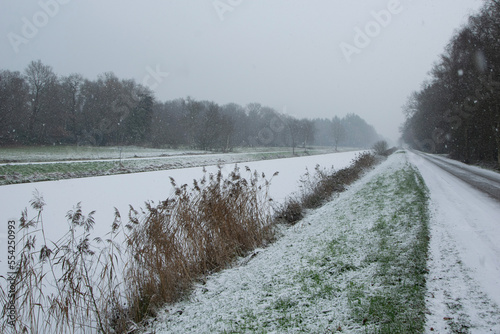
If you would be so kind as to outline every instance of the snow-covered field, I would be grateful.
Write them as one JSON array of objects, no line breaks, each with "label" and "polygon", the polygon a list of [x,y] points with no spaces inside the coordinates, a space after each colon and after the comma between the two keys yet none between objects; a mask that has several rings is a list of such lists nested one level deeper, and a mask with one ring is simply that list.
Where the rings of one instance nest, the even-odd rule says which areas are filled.
[{"label": "snow-covered field", "polygon": [[117,147],[76,146],[34,146],[32,147],[14,147],[0,148],[0,162],[7,162],[26,163],[41,162],[72,161],[103,160],[116,159],[147,158],[164,156],[165,157],[169,156],[193,154],[202,154],[206,152],[198,150],[185,150],[183,151],[171,149],[159,149],[129,146]]},{"label": "snow-covered field", "polygon": [[[105,147],[87,146],[66,146],[44,146],[22,147],[0,147],[0,164],[11,163],[57,162],[76,161],[102,160],[106,161],[113,160],[123,160],[177,157],[198,155],[211,156],[215,155],[221,157],[247,154],[266,153],[291,153],[293,148],[281,147],[269,147],[235,148],[234,153],[216,154],[202,150],[198,150],[188,149],[184,150],[178,149],[150,148],[130,146],[124,146],[120,147],[116,146]],[[323,147],[325,148],[315,148],[311,151],[323,151],[332,152],[332,148]],[[351,148],[342,148],[343,151],[351,151],[356,150]],[[296,148],[297,152],[303,149]]]}]

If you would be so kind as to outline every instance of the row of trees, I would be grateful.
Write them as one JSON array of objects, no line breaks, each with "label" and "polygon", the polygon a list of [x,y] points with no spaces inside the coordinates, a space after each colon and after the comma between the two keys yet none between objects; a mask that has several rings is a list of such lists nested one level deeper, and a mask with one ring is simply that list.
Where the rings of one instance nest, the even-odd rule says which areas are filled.
[{"label": "row of trees", "polygon": [[131,80],[120,80],[111,73],[104,74],[95,81],[84,79],[79,73],[64,77],[57,77],[51,67],[37,61],[31,63],[23,73],[0,70],[0,144],[53,144],[57,143],[103,145],[120,143],[129,144],[138,144],[147,140],[152,121],[154,98],[152,92]]},{"label": "row of trees", "polygon": [[369,148],[376,142],[382,138],[380,136],[376,131],[374,127],[370,125],[358,115],[351,113],[342,118],[336,116],[331,119],[317,119],[313,120],[316,131],[315,140],[315,144],[322,146],[334,146],[337,150],[338,146],[351,147]]},{"label": "row of trees", "polygon": [[431,71],[432,79],[424,84],[421,90],[412,94],[404,108],[406,120],[401,129],[403,140],[414,148],[428,152],[449,154],[454,158],[467,162],[490,161],[500,162],[500,6],[500,0],[488,0],[479,13],[469,18],[468,24],[457,31],[438,62]]},{"label": "row of trees", "polygon": [[188,146],[208,150],[229,150],[234,147],[255,146],[290,146],[295,147],[313,144],[314,136],[314,127],[312,121],[305,119],[299,120],[278,112],[271,108],[255,103],[250,104],[245,107],[232,103],[221,106],[211,101],[198,101],[189,98],[157,103],[154,107],[153,126],[152,131],[153,145],[158,146],[166,145],[181,146]]},{"label": "row of trees", "polygon": [[309,145],[369,147],[380,138],[375,130],[357,115],[351,114],[343,118],[307,120],[295,118],[254,102],[244,107],[233,103],[221,106],[211,101],[199,101],[189,98],[162,102],[156,101],[153,92],[132,80],[120,80],[112,73],[105,73],[92,82],[75,73],[66,77],[58,77],[51,68],[40,61],[34,61],[22,73],[0,70],[0,144],[49,144],[116,145],[187,146],[200,149],[228,151],[234,147],[251,146],[276,146],[305,147]]},{"label": "row of trees", "polygon": [[203,149],[229,150],[234,147],[262,146],[287,147],[305,147],[309,145],[328,146],[341,146],[368,148],[380,138],[375,129],[360,117],[354,114],[349,114],[341,119],[337,117],[330,119],[297,119],[255,102],[244,107],[233,103],[222,106],[206,101],[195,101],[189,98],[170,101],[155,104],[154,111],[152,135],[154,146],[171,145],[186,145]]}]

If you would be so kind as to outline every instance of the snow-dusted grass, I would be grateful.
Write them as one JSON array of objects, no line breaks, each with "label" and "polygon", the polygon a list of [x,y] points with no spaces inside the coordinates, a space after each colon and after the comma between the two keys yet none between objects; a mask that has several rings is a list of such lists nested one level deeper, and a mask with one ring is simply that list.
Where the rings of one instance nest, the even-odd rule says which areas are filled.
[{"label": "snow-dusted grass", "polygon": [[294,196],[290,196],[277,214],[280,220],[288,224],[293,224],[303,218],[304,209],[312,209],[320,207],[325,203],[331,200],[333,194],[345,191],[350,184],[357,180],[369,169],[377,164],[377,159],[372,153],[364,152],[357,156],[354,164],[348,167],[338,170],[332,169],[322,169],[318,164],[313,175],[308,171],[301,179],[301,192]]},{"label": "snow-dusted grass", "polygon": [[55,146],[30,146],[8,147],[0,147],[0,162],[5,163],[9,162],[20,163],[78,160],[126,159],[126,158],[149,157],[154,157],[185,154],[201,154],[205,152],[201,151],[193,150],[160,149],[131,146],[111,146],[107,147],[89,146],[74,146],[59,145]]},{"label": "snow-dusted grass", "polygon": [[411,333],[422,332],[424,323],[425,267],[428,239],[427,190],[418,172],[408,164],[406,154],[395,154],[365,178],[334,200],[308,216],[297,225],[284,232],[283,237],[267,249],[259,250],[241,261],[241,265],[215,275],[195,289],[189,299],[166,308],[149,329],[156,333],[214,333],[218,332],[231,333],[320,333],[338,330],[347,333]]},{"label": "snow-dusted grass", "polygon": [[[74,146],[59,145],[55,146],[30,146],[8,147],[0,147],[0,163],[21,163],[44,162],[87,160],[97,160],[147,158],[188,155],[198,155],[209,154],[209,152],[200,150],[186,149],[150,148],[134,146],[108,146],[104,147],[94,146]],[[291,153],[293,149],[285,147],[259,147],[243,148],[233,148],[233,153]],[[318,152],[329,153],[334,151],[331,147],[315,147],[313,148],[307,148],[307,152]],[[351,151],[356,150],[355,148],[341,148],[340,151]],[[297,153],[304,152],[304,148],[296,148]]]},{"label": "snow-dusted grass", "polygon": [[[124,174],[202,166],[284,158],[292,157],[291,149],[283,148],[262,148],[252,151],[248,149],[238,153],[214,154],[198,151],[166,150],[131,147],[111,147],[107,148],[54,146],[54,147],[0,148],[0,156],[3,161],[8,161],[12,163],[0,163],[0,185],[23,183],[108,175]],[[305,151],[297,150],[296,155],[306,155],[323,154],[332,151],[324,147]]]}]

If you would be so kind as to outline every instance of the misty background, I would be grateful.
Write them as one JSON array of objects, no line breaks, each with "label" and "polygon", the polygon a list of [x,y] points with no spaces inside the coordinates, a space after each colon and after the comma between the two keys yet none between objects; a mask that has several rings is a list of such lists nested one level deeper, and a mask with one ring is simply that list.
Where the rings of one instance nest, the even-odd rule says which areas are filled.
[{"label": "misty background", "polygon": [[[23,2],[3,1],[0,5],[0,68],[22,72],[31,61],[39,59],[45,64],[51,66],[58,75],[77,73],[93,80],[104,72],[112,72],[122,79],[133,79],[153,90],[157,99],[163,101],[189,96],[198,100],[209,100],[221,104],[233,102],[242,105],[256,102],[297,118],[330,118],[355,113],[374,126],[377,132],[394,142],[400,137],[399,128],[404,119],[401,108],[412,91],[418,90],[456,29],[467,22],[467,17],[479,9],[483,2],[479,0],[401,1],[388,0],[378,1],[231,0],[209,1],[194,0],[160,1],[101,1],[43,0],[39,2]],[[345,45],[358,49],[346,57]],[[366,35],[359,40],[359,30]]]}]

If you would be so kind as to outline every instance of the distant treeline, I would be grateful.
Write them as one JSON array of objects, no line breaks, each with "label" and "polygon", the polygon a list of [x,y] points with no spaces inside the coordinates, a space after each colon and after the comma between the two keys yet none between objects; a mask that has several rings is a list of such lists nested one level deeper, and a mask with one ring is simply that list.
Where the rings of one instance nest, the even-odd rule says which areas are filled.
[{"label": "distant treeline", "polygon": [[144,145],[158,147],[189,147],[207,150],[230,151],[233,147],[256,146],[282,146],[295,147],[311,145],[329,146],[334,145],[367,148],[380,139],[374,128],[355,114],[349,114],[342,119],[335,117],[331,119],[297,119],[256,103],[242,106],[233,103],[222,106],[210,101],[199,101],[189,98],[158,102],[151,90],[131,80],[120,80],[112,73],[105,73],[92,82],[75,73],[66,77],[58,77],[51,68],[40,61],[32,61],[23,73],[0,69],[0,145],[40,145],[67,144],[103,146],[108,145]]},{"label": "distant treeline", "polygon": [[420,150],[436,153],[446,153],[457,159],[465,162],[494,161],[500,162],[500,17],[500,0],[488,0],[479,13],[469,18],[468,24],[456,32],[441,58],[431,71],[432,79],[424,84],[422,89],[411,96],[405,108],[406,120],[402,128],[403,139],[413,147]]}]

